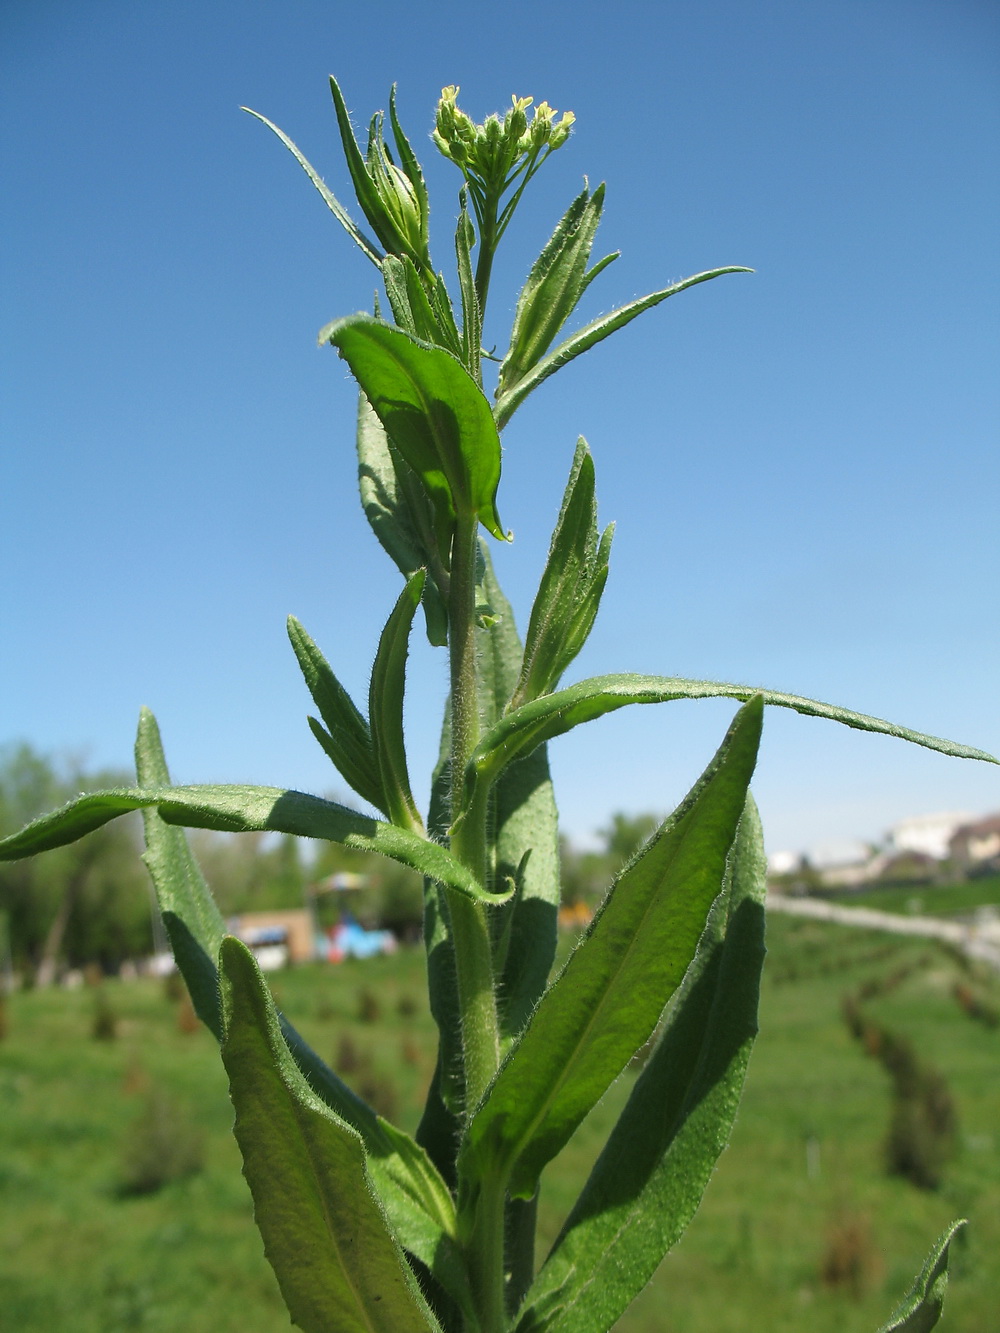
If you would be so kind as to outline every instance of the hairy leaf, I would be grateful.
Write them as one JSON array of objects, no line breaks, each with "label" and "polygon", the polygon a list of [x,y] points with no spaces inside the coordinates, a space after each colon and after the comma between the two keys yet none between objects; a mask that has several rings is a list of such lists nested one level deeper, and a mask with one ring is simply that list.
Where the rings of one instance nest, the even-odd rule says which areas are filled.
[{"label": "hairy leaf", "polygon": [[447,615],[438,580],[447,579],[437,549],[433,528],[433,509],[430,501],[412,470],[391,446],[384,428],[362,392],[359,399],[356,439],[360,496],[365,515],[381,545],[407,579],[420,567],[429,566],[429,574],[424,586],[423,601],[428,639],[436,647],[447,643]]},{"label": "hairy leaf", "polygon": [[456,231],[456,252],[463,320],[462,336],[463,344],[463,361],[471,376],[481,385],[481,357],[482,314],[475,282],[471,256],[471,251],[475,241],[475,230],[467,210],[467,191],[464,187],[460,195],[460,213]]},{"label": "hairy leaf", "polygon": [[964,1218],[953,1222],[933,1246],[913,1287],[879,1333],[928,1333],[937,1324],[941,1314],[948,1281],[948,1255],[951,1242],[967,1222]]},{"label": "hairy leaf", "polygon": [[410,788],[403,731],[403,707],[408,640],[413,618],[420,601],[426,574],[421,569],[411,576],[401,594],[381,636],[370,682],[369,705],[373,751],[378,770],[380,786],[385,795],[385,807],[394,825],[423,834],[423,824]]},{"label": "hairy leaf", "polygon": [[490,782],[512,761],[531,752],[535,745],[546,742],[578,725],[630,704],[651,704],[683,699],[726,697],[744,702],[759,695],[767,705],[789,708],[802,714],[828,719],[856,729],[893,736],[948,755],[998,763],[994,756],[965,745],[921,733],[877,718],[796,695],[734,684],[622,673],[591,678],[528,703],[508,713],[481,740],[469,762],[466,777],[465,807],[472,803],[479,783]]},{"label": "hairy leaf", "polygon": [[330,210],[363,252],[376,266],[381,267],[383,255],[368,237],[360,230],[312,166],[289,137],[267,118],[247,107],[242,108],[264,124],[275,134],[294,156],[306,173]]},{"label": "hairy leaf", "polygon": [[[426,1265],[460,1304],[467,1299],[467,1277],[453,1237],[455,1226],[454,1207],[446,1185],[423,1150],[410,1137],[381,1119],[325,1064],[282,1015],[280,1020],[284,1037],[300,1070],[324,1103],[360,1134],[370,1155],[368,1166],[400,1242]],[[197,1012],[219,1041],[222,1035],[217,958],[226,927],[181,829],[164,823],[154,808],[143,809],[147,848],[145,857],[173,950]],[[145,784],[167,785],[170,779],[155,719],[147,709],[142,710],[136,742],[136,759],[139,778]]]},{"label": "hairy leaf", "polygon": [[334,102],[343,149],[358,201],[379,240],[387,252],[396,253],[406,242],[380,197],[357,142],[343,95],[335,78],[330,76],[331,92]]},{"label": "hairy leaf", "polygon": [[743,808],[757,753],[763,706],[759,697],[742,708],[714,759],[691,792],[615,882],[584,938],[541,1001],[470,1122],[459,1159],[460,1171],[472,1179],[509,1170],[509,1190],[513,1197],[531,1197],[543,1166],[558,1152],[637,1049],[647,1040],[693,957],[710,908],[723,885],[727,858]]},{"label": "hairy leaf", "polygon": [[512,702],[515,707],[552,691],[564,672],[585,643],[594,622],[607,576],[613,526],[608,528],[598,541],[593,460],[585,441],[580,438],[542,577],[532,608],[520,678]]},{"label": "hairy leaf", "polygon": [[456,514],[477,515],[494,536],[505,539],[494,501],[500,475],[500,442],[487,399],[461,363],[448,352],[362,313],[336,321],[322,330],[319,341],[332,343],[346,360],[393,444],[421,479],[435,507],[439,549],[447,551]]},{"label": "hairy leaf", "polygon": [[502,903],[511,895],[509,890],[496,896],[483,891],[471,874],[444,848],[409,831],[366,816],[341,805],[299,792],[263,787],[217,785],[137,789],[114,789],[85,795],[0,841],[0,860],[13,860],[74,841],[127,811],[155,806],[166,823],[231,832],[280,832],[332,841],[360,850],[378,852],[444,883],[477,901]]},{"label": "hairy leaf", "polygon": [[690,287],[728,273],[751,272],[747,267],[729,266],[701,273],[632,302],[607,315],[598,318],[573,334],[531,368],[511,389],[500,394],[494,405],[494,413],[499,429],[506,425],[515,410],[536,387],[563,366],[583,353],[642,313],[670,297]]},{"label": "hairy leaf", "polygon": [[618,255],[610,255],[588,274],[587,265],[603,207],[604,189],[603,183],[592,193],[586,187],[572,203],[534,264],[518,299],[509,348],[499,371],[498,398],[508,393],[542,357],[575,308],[592,278]]},{"label": "hairy leaf", "polygon": [[287,632],[310,693],[326,726],[325,732],[314,719],[310,719],[311,729],[343,777],[363,799],[385,813],[389,813],[387,798],[382,785],[368,724],[329,666],[324,656],[296,618],[288,616]]},{"label": "hairy leaf", "polygon": [[388,1226],[371,1184],[361,1137],[319,1099],[297,1068],[282,1037],[273,1003],[251,953],[239,941],[227,936],[220,951],[223,1023],[222,1055],[236,1112],[235,1131],[265,1248],[293,1321],[307,1333],[419,1333],[438,1327]]},{"label": "hairy leaf", "polygon": [[[498,1000],[502,1037],[508,1041],[520,1032],[544,990],[555,957],[560,886],[558,821],[546,749],[543,745],[502,773],[493,793],[492,843],[493,889],[516,882],[516,894],[508,905],[496,910],[498,942],[496,969],[500,977]],[[522,649],[511,608],[496,579],[488,549],[483,542],[483,593],[497,620],[490,628],[479,631],[477,647],[481,714],[489,725],[501,716],[515,688],[522,659]]]},{"label": "hairy leaf", "polygon": [[613,1326],[692,1219],[718,1158],[730,1136],[756,1031],[760,973],[764,958],[764,900],[766,889],[766,861],[757,810],[749,794],[732,852],[726,889],[715,903],[696,954],[672,1006],[658,1042],[561,1233],[530,1291],[517,1333],[602,1333]]}]

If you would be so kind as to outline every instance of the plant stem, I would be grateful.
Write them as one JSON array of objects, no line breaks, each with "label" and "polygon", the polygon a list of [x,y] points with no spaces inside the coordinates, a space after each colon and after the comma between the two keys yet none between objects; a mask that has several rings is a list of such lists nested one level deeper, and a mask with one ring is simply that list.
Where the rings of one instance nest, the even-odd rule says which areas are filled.
[{"label": "plant stem", "polygon": [[[494,987],[491,941],[485,907],[456,892],[448,891],[447,897],[456,963],[465,1065],[465,1095],[467,1111],[472,1112],[499,1064],[499,1038]],[[451,811],[453,819],[460,813],[464,770],[479,737],[480,722],[475,647],[475,594],[478,545],[478,518],[473,515],[459,517],[453,542],[449,602],[449,645],[451,672],[452,733],[451,770]],[[486,877],[486,842],[483,818],[465,819],[453,838],[452,850],[485,887]]]},{"label": "plant stem", "polygon": [[506,1180],[502,1177],[489,1176],[482,1182],[475,1202],[471,1232],[467,1241],[471,1276],[476,1296],[481,1333],[501,1333],[506,1326],[504,1264]]},{"label": "plant stem", "polygon": [[494,256],[498,239],[497,232],[496,205],[495,201],[490,201],[480,229],[480,250],[476,268],[475,283],[479,303],[481,327],[484,318]]}]

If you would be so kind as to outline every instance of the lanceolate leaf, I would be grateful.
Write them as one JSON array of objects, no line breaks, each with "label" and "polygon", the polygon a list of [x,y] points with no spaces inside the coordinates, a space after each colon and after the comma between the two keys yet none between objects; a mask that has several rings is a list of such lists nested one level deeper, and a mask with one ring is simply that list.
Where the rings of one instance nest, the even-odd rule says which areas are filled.
[{"label": "lanceolate leaf", "polygon": [[475,241],[475,230],[467,211],[467,191],[463,188],[460,197],[460,213],[456,231],[456,251],[463,320],[463,361],[470,374],[477,383],[482,383],[481,360],[482,313],[475,283],[471,255],[471,251]]},{"label": "lanceolate leaf", "polygon": [[472,1119],[460,1155],[460,1170],[473,1179],[508,1170],[511,1196],[531,1197],[543,1167],[558,1151],[652,1030],[692,960],[711,905],[722,888],[728,855],[744,805],[759,741],[763,705],[759,697],[742,708],[711,764],[684,801],[616,881],[583,940],[554,984],[547,990]]},{"label": "lanceolate leaf", "polygon": [[541,358],[575,308],[592,278],[618,255],[610,255],[588,274],[587,265],[603,206],[604,188],[602,183],[592,194],[586,187],[572,203],[534,264],[518,299],[509,350],[500,368],[498,398],[510,391]]},{"label": "lanceolate leaf", "polygon": [[242,108],[269,128],[290,151],[305,171],[333,214],[360,248],[376,266],[381,267],[383,255],[369,238],[362,233],[316,171],[288,136],[267,118],[247,107]]},{"label": "lanceolate leaf", "polygon": [[235,1130],[265,1247],[293,1321],[307,1333],[421,1333],[440,1328],[421,1295],[373,1192],[360,1137],[320,1101],[295,1065],[281,1035],[273,1003],[251,953],[234,938],[224,939],[220,956],[224,1029],[222,1051],[236,1114]]},{"label": "lanceolate leaf", "polygon": [[403,705],[409,633],[425,582],[425,572],[421,569],[411,576],[401,594],[382,634],[371,677],[369,697],[369,707],[374,755],[378,770],[380,786],[385,795],[386,809],[393,823],[422,834],[423,824],[410,788],[403,732]]},{"label": "lanceolate leaf", "polygon": [[504,902],[511,895],[509,890],[497,895],[485,893],[468,871],[444,848],[409,831],[363,815],[348,808],[304,793],[273,788],[241,786],[193,786],[144,789],[113,789],[84,796],[0,842],[0,860],[13,860],[71,842],[126,812],[155,806],[167,823],[227,832],[280,832],[332,841],[360,850],[378,852],[444,883],[479,902]]},{"label": "lanceolate leaf", "polygon": [[489,405],[478,385],[455,357],[392,326],[360,313],[332,323],[321,332],[320,342],[330,341],[341,352],[396,448],[422,480],[435,507],[438,544],[444,551],[456,513],[476,514],[496,538],[505,539],[494,501],[500,475],[500,442]]},{"label": "lanceolate leaf", "polygon": [[[425,1153],[410,1137],[381,1119],[329,1069],[286,1020],[280,1019],[284,1037],[300,1070],[326,1105],[360,1133],[370,1156],[368,1166],[400,1242],[429,1268],[460,1305],[467,1300],[467,1276],[453,1237],[455,1226],[454,1208],[447,1188]],[[164,823],[154,808],[143,809],[147,848],[145,858],[175,955],[197,1012],[219,1041],[222,1036],[217,957],[226,928],[181,829]],[[155,719],[147,709],[142,710],[136,743],[137,771],[142,783],[166,785],[170,780]]]},{"label": "lanceolate leaf", "polygon": [[505,426],[516,409],[537,386],[563,366],[629,322],[644,311],[651,308],[671,296],[700,283],[728,273],[752,272],[745,267],[729,266],[698,274],[631,303],[595,320],[573,334],[535,365],[509,390],[500,393],[494,407],[494,413],[499,429]]},{"label": "lanceolate leaf", "polygon": [[357,142],[343,95],[334,77],[330,75],[330,85],[339,127],[343,149],[357,198],[369,222],[386,251],[393,252],[400,246],[400,235],[380,198]]},{"label": "lanceolate leaf", "polygon": [[470,760],[466,778],[466,806],[471,803],[479,783],[492,781],[508,764],[530,752],[535,745],[546,742],[580,724],[630,704],[651,704],[683,699],[726,697],[744,702],[759,695],[767,705],[788,708],[805,715],[829,719],[852,728],[892,736],[952,756],[976,759],[992,763],[1000,762],[990,754],[962,744],[920,733],[884,720],[796,695],[734,684],[632,674],[618,674],[592,678],[537,699],[509,712],[483,737]]},{"label": "lanceolate leaf", "polygon": [[[508,1040],[519,1034],[544,990],[555,957],[560,886],[558,821],[546,749],[543,745],[502,774],[494,790],[493,833],[494,889],[517,880],[516,897],[497,913],[507,946],[495,962],[500,978],[498,993],[502,1037]],[[479,632],[480,709],[487,724],[499,718],[514,689],[522,657],[522,649],[511,608],[496,579],[488,549],[483,542],[485,596],[498,620],[490,629]]]},{"label": "lanceolate leaf", "polygon": [[382,787],[368,724],[332,671],[322,653],[294,616],[288,616],[287,631],[308,688],[326,726],[325,732],[310,718],[314,732],[344,778],[365,801],[388,814],[388,803]]},{"label": "lanceolate leaf", "polygon": [[941,1314],[948,1281],[948,1254],[951,1241],[966,1224],[965,1218],[953,1222],[933,1246],[913,1287],[879,1333],[928,1333],[937,1324]]},{"label": "lanceolate leaf", "polygon": [[389,106],[389,115],[400,164],[413,189],[418,204],[421,220],[421,236],[425,250],[428,243],[429,199],[421,167],[398,118],[396,106],[396,84],[390,89]]},{"label": "lanceolate leaf", "polygon": [[612,527],[598,540],[593,460],[585,441],[580,438],[542,577],[532,608],[520,678],[512,702],[516,706],[550,692],[581,649],[592,628],[607,577]]},{"label": "lanceolate leaf", "polygon": [[[158,904],[178,968],[183,974],[197,1015],[219,1041],[222,1033],[216,962],[222,938],[226,932],[225,923],[189,847],[183,829],[166,824],[152,806],[142,809],[146,848],[143,858],[153,883]],[[148,709],[142,708],[134,749],[138,781],[142,786],[165,787],[171,783],[155,717]]]},{"label": "lanceolate leaf", "polygon": [[759,982],[764,956],[764,908],[766,865],[759,819],[749,795],[732,852],[728,887],[714,905],[694,959],[668,1015],[665,1028],[583,1190],[528,1295],[517,1333],[606,1333],[651,1277],[660,1261],[691,1221],[732,1128],[757,1024]]},{"label": "lanceolate leaf", "polygon": [[423,597],[428,639],[434,646],[443,646],[447,640],[447,616],[438,581],[447,577],[438,554],[433,529],[433,512],[431,503],[415,474],[391,447],[383,426],[362,392],[359,396],[357,436],[359,487],[362,504],[366,517],[380,543],[407,579],[420,567],[430,566]]}]

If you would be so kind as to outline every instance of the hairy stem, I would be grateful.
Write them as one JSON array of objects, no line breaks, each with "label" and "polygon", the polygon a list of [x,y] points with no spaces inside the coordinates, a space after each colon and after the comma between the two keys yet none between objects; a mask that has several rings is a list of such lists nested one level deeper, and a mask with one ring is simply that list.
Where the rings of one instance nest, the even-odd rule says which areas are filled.
[{"label": "hairy stem", "polygon": [[[489,929],[485,907],[451,891],[448,895],[461,1012],[467,1110],[474,1109],[499,1063],[499,1041]],[[449,640],[452,708],[451,805],[453,819],[459,815],[465,766],[479,738],[480,723],[475,648],[475,576],[478,545],[478,519],[474,515],[459,517],[454,539],[449,597]],[[465,819],[452,840],[452,850],[484,885],[486,880],[486,843],[483,819]]]}]

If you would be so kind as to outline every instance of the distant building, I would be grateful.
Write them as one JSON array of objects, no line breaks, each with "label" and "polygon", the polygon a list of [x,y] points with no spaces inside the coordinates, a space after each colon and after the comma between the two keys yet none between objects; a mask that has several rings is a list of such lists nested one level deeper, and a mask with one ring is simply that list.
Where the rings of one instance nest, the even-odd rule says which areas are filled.
[{"label": "distant building", "polygon": [[949,853],[958,866],[967,872],[994,869],[1000,870],[1000,813],[964,824],[955,831],[949,843]]},{"label": "distant building", "polygon": [[886,849],[892,857],[904,853],[914,853],[931,857],[939,861],[948,859],[950,855],[950,841],[957,830],[975,820],[976,816],[967,812],[945,812],[910,817],[900,821],[887,832]]},{"label": "distant building", "polygon": [[262,967],[266,970],[285,964],[309,961],[317,956],[314,924],[311,914],[305,909],[246,912],[229,920],[227,924],[231,933],[239,938],[257,955]]}]

